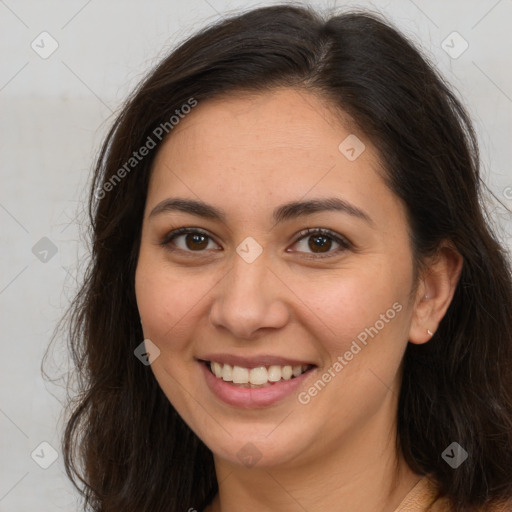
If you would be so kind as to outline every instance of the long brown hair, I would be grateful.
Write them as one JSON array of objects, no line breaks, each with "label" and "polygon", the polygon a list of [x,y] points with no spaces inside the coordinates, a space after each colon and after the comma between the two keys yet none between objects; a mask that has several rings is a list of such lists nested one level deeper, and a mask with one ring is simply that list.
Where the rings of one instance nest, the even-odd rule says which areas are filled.
[{"label": "long brown hair", "polygon": [[[351,117],[378,149],[390,189],[406,204],[414,254],[418,265],[445,240],[451,241],[465,261],[454,299],[432,340],[424,345],[409,344],[405,354],[402,385],[399,399],[397,447],[415,472],[435,476],[442,492],[453,500],[457,512],[468,511],[512,497],[512,293],[511,270],[505,254],[483,213],[483,191],[476,138],[464,107],[436,71],[411,43],[381,17],[359,11],[326,18],[308,8],[283,5],[256,9],[218,22],[185,41],[157,66],[132,95],[113,124],[100,153],[90,193],[89,212],[92,228],[91,261],[81,288],[68,313],[69,345],[80,390],[71,403],[63,443],[66,471],[84,497],[84,509],[105,512],[163,512],[203,508],[218,490],[211,452],[184,423],[158,385],[152,371],[133,355],[143,338],[134,292],[134,281],[148,181],[156,152],[161,143],[154,131],[192,99],[199,102],[234,91],[266,92],[276,87],[296,87],[316,93]],[[442,459],[442,451],[456,440],[470,456],[466,462],[454,470]],[[131,168],[125,166],[136,150],[146,144],[150,136],[157,146]]]}]

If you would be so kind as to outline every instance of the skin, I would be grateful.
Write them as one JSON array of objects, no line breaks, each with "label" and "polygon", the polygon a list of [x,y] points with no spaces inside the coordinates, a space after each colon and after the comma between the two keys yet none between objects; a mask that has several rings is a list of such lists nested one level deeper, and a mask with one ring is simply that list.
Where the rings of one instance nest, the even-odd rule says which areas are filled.
[{"label": "skin", "polygon": [[[290,89],[279,89],[257,95],[240,94],[199,103],[173,130],[156,157],[148,190],[136,279],[136,295],[145,337],[150,339],[162,351],[151,366],[158,383],[180,415],[213,452],[220,491],[207,511],[322,511],[326,510],[393,511],[421,477],[409,469],[394,444],[401,363],[407,343],[427,343],[444,315],[453,296],[462,265],[461,257],[446,244],[435,259],[427,261],[427,271],[414,280],[413,262],[404,205],[383,181],[378,153],[364,134],[353,130],[314,93]],[[261,409],[244,409],[224,404],[209,390],[197,359],[209,352],[252,356],[266,354],[297,358],[317,365],[299,391],[305,391],[343,355],[360,332],[373,325],[395,302],[403,307],[307,405],[300,404],[295,393],[276,404]],[[368,222],[345,212],[323,211],[274,224],[272,210],[287,202],[332,197],[342,199],[364,211],[372,221]],[[225,211],[225,222],[176,211],[149,215],[156,205],[171,197],[201,200]],[[305,228],[326,228],[351,242],[347,249],[327,237],[325,252],[310,247],[311,235],[297,236]],[[182,227],[200,228],[210,235],[203,247],[182,235],[165,246],[162,242],[171,230]],[[355,161],[349,161],[337,147],[350,134],[354,132],[367,148]],[[238,255],[235,248],[247,237],[255,239],[264,252],[250,264]],[[259,459],[254,466],[244,465],[236,454],[250,441],[256,448]]]}]

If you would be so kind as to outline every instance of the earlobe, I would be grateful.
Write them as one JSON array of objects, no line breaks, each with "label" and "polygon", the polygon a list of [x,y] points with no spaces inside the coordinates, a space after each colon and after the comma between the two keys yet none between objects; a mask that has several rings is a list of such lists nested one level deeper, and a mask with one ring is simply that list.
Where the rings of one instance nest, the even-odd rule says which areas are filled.
[{"label": "earlobe", "polygon": [[409,336],[409,341],[416,344],[422,344],[427,342],[433,337],[451,302],[458,284],[463,264],[463,259],[459,252],[451,244],[445,243],[431,259],[422,274],[418,287]]}]

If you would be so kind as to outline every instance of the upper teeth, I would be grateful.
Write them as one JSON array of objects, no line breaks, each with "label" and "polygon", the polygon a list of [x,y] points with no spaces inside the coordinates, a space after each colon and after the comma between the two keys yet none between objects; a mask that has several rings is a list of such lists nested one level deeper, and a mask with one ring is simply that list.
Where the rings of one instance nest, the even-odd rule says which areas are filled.
[{"label": "upper teeth", "polygon": [[307,365],[298,365],[294,366],[288,365],[284,366],[274,365],[267,367],[263,366],[250,369],[238,366],[232,366],[228,364],[223,364],[216,362],[210,362],[210,367],[212,371],[218,378],[238,384],[245,384],[262,385],[271,382],[277,382],[282,379],[289,380],[293,377],[298,377],[310,367]]}]

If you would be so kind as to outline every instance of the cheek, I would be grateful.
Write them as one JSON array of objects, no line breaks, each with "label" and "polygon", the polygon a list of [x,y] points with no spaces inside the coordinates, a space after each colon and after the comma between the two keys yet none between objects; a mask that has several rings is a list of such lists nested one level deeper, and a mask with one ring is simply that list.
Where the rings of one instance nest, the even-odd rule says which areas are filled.
[{"label": "cheek", "polygon": [[136,275],[136,293],[138,309],[143,323],[144,335],[159,344],[170,338],[179,340],[183,331],[197,313],[197,309],[201,307],[201,298],[204,294],[204,282],[199,286],[194,286],[190,279],[178,278],[170,272],[164,272],[156,266],[152,267],[139,264]]},{"label": "cheek", "polygon": [[[404,276],[399,277],[383,272],[378,265],[362,273],[347,273],[347,277],[339,276],[338,280],[324,282],[322,286],[311,286],[311,282],[303,284],[303,289],[309,292],[309,301],[305,301],[315,312],[315,327],[311,332],[316,348],[322,350],[324,357],[317,379],[300,390],[299,403],[311,406],[310,412],[317,411],[316,417],[324,417],[327,413],[333,424],[351,424],[356,418],[369,417],[380,407],[387,393],[396,383],[400,365],[407,342],[408,325],[410,313],[406,305],[408,279]],[[334,409],[333,404],[340,404],[344,407]]]},{"label": "cheek", "polygon": [[198,322],[198,316],[205,315],[201,310],[204,306],[205,293],[213,285],[207,280],[190,276],[169,267],[161,261],[157,261],[141,252],[135,278],[135,288],[138,308],[143,327],[144,338],[149,339],[160,349],[160,355],[152,363],[151,368],[157,381],[171,403],[190,421],[192,416],[188,411],[187,393],[183,393],[183,387],[194,394],[195,381],[189,381],[190,369],[195,364],[192,351],[191,335]]},{"label": "cheek", "polygon": [[403,314],[398,314],[404,309],[409,283],[405,276],[392,272],[390,267],[375,264],[362,267],[317,275],[314,279],[310,275],[299,278],[295,277],[292,283],[296,304],[300,304],[303,312],[300,316],[304,319],[308,316],[311,320],[309,324],[313,331],[318,333],[317,339],[324,339],[324,344],[330,353],[344,351],[347,345],[360,334],[377,323],[377,328],[383,332],[392,330],[388,327],[402,322]]},{"label": "cheek", "polygon": [[397,374],[407,342],[407,335],[410,317],[407,300],[409,295],[410,277],[405,266],[400,269],[395,268],[391,265],[381,265],[369,266],[364,274],[349,280],[342,286],[338,296],[341,307],[332,309],[330,313],[334,327],[341,333],[339,341],[330,346],[331,360],[340,363],[337,368],[344,376],[332,390],[348,380],[361,388],[355,393],[353,388],[340,390],[347,404],[351,404],[356,410],[358,401],[381,396],[396,380]]}]

